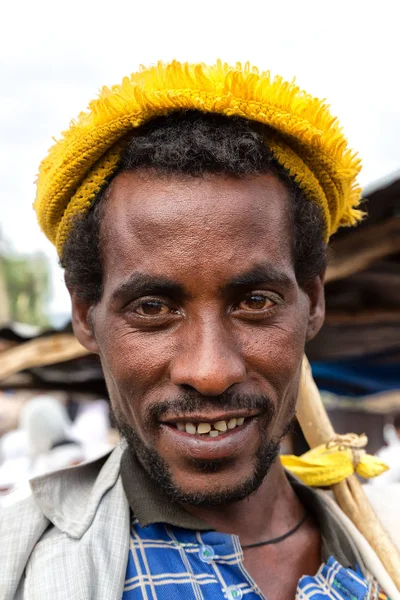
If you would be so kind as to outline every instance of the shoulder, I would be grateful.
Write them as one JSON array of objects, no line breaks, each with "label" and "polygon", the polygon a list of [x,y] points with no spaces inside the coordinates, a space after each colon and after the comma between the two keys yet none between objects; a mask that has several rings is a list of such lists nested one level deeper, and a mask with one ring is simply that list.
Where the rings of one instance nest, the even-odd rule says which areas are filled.
[{"label": "shoulder", "polygon": [[362,486],[380,521],[389,534],[396,546],[400,549],[400,521],[399,517],[400,495],[400,483],[393,483],[381,485],[368,485]]},{"label": "shoulder", "polygon": [[362,488],[385,530],[389,533],[392,540],[396,546],[400,549],[400,521],[398,515],[398,508],[400,505],[400,483],[390,483],[381,485],[374,485],[364,484]]},{"label": "shoulder", "polygon": [[33,549],[50,524],[36,503],[32,494],[27,487],[23,487],[10,495],[0,509],[0,562],[1,566],[0,573],[0,598],[13,598],[22,577],[26,564]]},{"label": "shoulder", "polygon": [[[398,517],[398,507],[400,504],[400,484],[395,483],[379,486],[365,485],[361,486],[384,529],[389,533],[392,540],[396,546],[400,549],[400,521]],[[334,509],[334,514],[339,517],[344,514],[337,503],[332,491],[322,490],[317,491],[320,498],[325,502],[328,509]]]},{"label": "shoulder", "polygon": [[31,557],[37,554],[36,549],[41,541],[46,539],[47,557],[51,557],[51,550],[57,540],[80,537],[93,521],[101,501],[106,491],[113,487],[119,474],[120,448],[94,461],[39,477],[6,497],[0,507],[0,599],[12,600],[22,579],[27,565],[31,563]]},{"label": "shoulder", "polygon": [[42,512],[38,506],[32,493],[29,483],[26,483],[5,497],[3,499],[0,508],[0,537],[2,541],[2,548],[6,539],[13,540],[13,535],[17,530],[20,534],[24,531],[24,527],[28,524],[30,525],[29,530],[36,529],[35,523],[44,523],[46,520]]}]

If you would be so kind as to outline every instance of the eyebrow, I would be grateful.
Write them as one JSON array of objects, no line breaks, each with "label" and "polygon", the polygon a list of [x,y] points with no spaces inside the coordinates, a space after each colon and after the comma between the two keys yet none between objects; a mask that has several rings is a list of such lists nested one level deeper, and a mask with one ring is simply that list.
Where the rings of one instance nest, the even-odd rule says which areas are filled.
[{"label": "eyebrow", "polygon": [[112,294],[112,300],[117,301],[133,295],[137,297],[148,295],[163,295],[167,294],[172,296],[181,297],[186,295],[183,286],[179,283],[162,276],[154,276],[139,272],[133,272],[126,281],[116,287]]},{"label": "eyebrow", "polygon": [[288,275],[270,263],[260,263],[251,268],[251,269],[240,274],[231,279],[227,284],[223,286],[224,289],[242,287],[259,284],[271,284],[278,285],[282,287],[292,287],[294,283],[293,279]]},{"label": "eyebrow", "polygon": [[[189,296],[183,285],[166,277],[150,275],[140,272],[133,272],[126,281],[116,287],[112,294],[112,300],[116,301],[133,296],[138,297],[149,295],[168,295],[177,298],[184,298]],[[256,265],[250,269],[236,276],[220,287],[221,293],[238,288],[261,284],[279,285],[281,287],[292,287],[294,282],[291,277],[273,265],[266,263],[261,263]]]}]

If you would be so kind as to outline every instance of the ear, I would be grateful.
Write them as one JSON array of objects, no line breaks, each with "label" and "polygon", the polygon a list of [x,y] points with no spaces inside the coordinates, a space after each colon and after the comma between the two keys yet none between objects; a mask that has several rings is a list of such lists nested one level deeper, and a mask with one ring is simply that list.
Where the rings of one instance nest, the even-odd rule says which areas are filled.
[{"label": "ear", "polygon": [[82,345],[91,353],[98,354],[98,347],[93,330],[92,319],[93,305],[86,302],[80,298],[74,291],[69,289],[71,298],[72,312],[72,325],[75,336]]},{"label": "ear", "polygon": [[306,341],[309,341],[317,335],[323,324],[325,316],[324,275],[324,273],[306,283],[304,286],[304,290],[309,299],[310,305],[309,317],[308,322],[306,336]]}]

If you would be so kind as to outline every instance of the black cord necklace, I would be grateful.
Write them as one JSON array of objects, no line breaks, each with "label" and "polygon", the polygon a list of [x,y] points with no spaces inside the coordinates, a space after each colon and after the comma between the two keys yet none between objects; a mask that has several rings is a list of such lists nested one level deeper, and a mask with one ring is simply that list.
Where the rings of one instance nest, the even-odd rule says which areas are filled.
[{"label": "black cord necklace", "polygon": [[286,533],[281,536],[265,541],[246,545],[242,545],[242,549],[246,549],[251,548],[267,545],[274,544],[282,541],[294,534],[301,526],[305,521],[308,516],[306,512],[301,519],[294,528],[290,530]]}]

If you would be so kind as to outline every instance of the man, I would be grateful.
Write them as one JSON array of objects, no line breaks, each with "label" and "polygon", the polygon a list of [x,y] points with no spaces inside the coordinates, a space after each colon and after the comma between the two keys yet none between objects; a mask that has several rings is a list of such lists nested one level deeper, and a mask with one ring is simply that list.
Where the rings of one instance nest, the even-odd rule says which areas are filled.
[{"label": "man", "polygon": [[324,317],[323,282],[327,239],[339,227],[359,220],[357,176],[359,165],[325,106],[292,85],[245,67],[184,65],[175,62],[141,71],[112,89],[106,89],[54,147],[41,167],[36,205],[41,226],[58,249],[71,296],[74,331],[79,341],[101,359],[116,424],[125,441],[123,447],[95,462],[32,481],[32,496],[8,509],[2,519],[5,524],[0,589],[5,599],[228,598],[357,598],[372,597],[391,582],[377,559],[371,572],[362,549],[322,497],[286,474],[278,458],[280,441],[293,421],[305,342],[317,334]]}]

